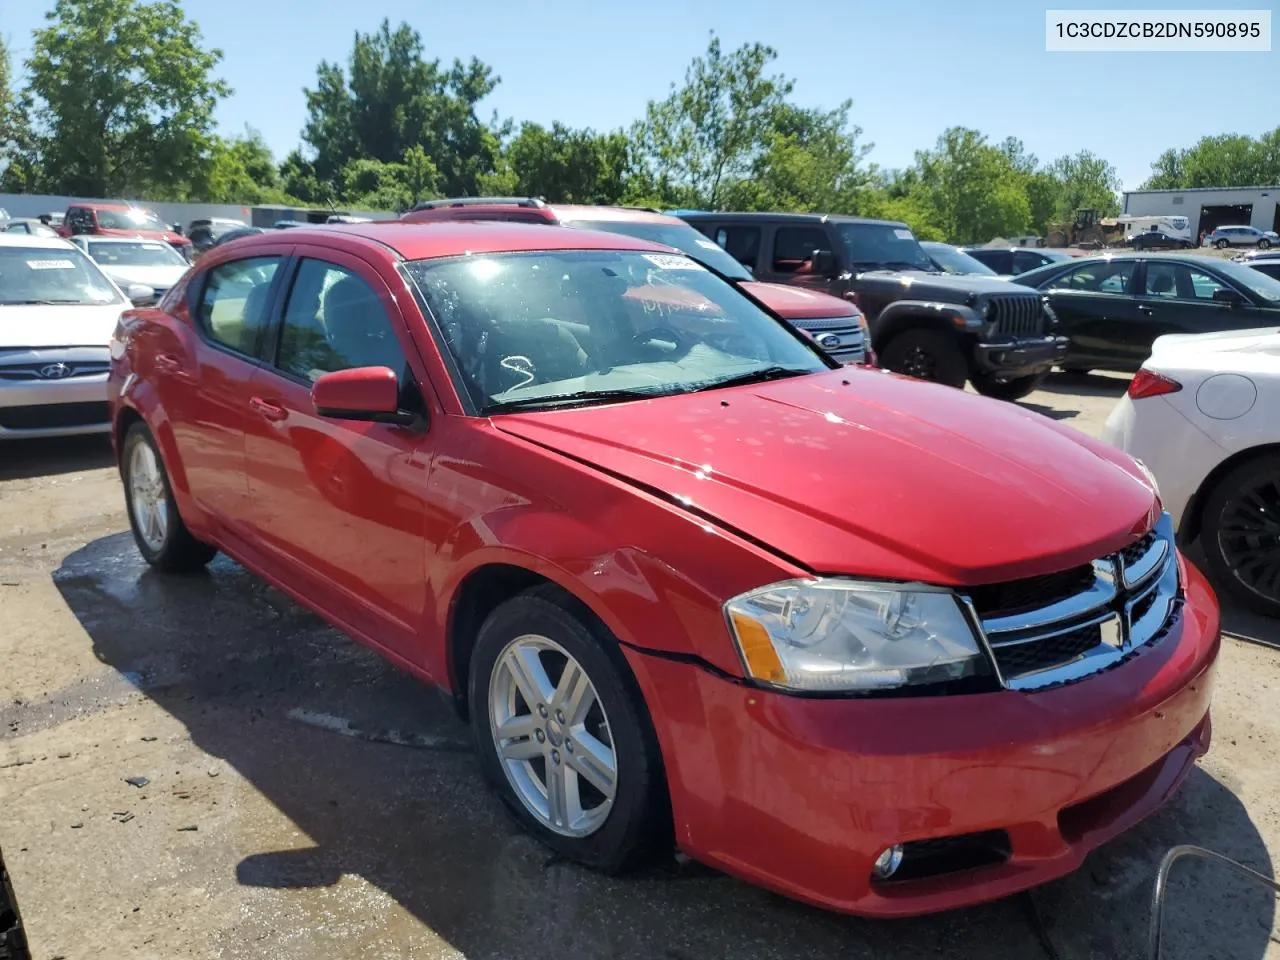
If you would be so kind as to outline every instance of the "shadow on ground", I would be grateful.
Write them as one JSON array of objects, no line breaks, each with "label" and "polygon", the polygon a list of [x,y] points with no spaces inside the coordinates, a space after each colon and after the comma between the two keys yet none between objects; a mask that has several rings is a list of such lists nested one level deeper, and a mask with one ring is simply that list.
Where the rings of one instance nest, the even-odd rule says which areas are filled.
[{"label": "shadow on ground", "polygon": [[31,440],[3,441],[3,455],[0,459],[0,481],[40,478],[112,466],[114,462],[109,439],[105,436],[88,436]]},{"label": "shadow on ground", "polygon": [[[346,639],[230,562],[220,558],[206,575],[167,579],[144,569],[125,534],[94,542],[68,557],[54,577],[64,599],[90,635],[97,656],[186,726],[197,747],[230,763],[314,843],[306,850],[256,850],[225,868],[257,892],[238,912],[260,927],[262,956],[299,956],[298,924],[297,893],[288,912],[264,894],[334,884],[344,873],[364,877],[471,960],[556,957],[687,960],[724,957],[779,958],[1126,958],[1143,956],[1147,904],[1160,855],[1173,843],[1197,842],[1270,873],[1269,856],[1244,807],[1225,786],[1198,770],[1164,811],[1091,857],[1082,871],[1027,897],[919,920],[882,922],[843,917],[806,908],[708,871],[674,866],[628,879],[607,879],[555,860],[511,824],[484,791],[465,745],[466,733],[439,696]],[[1175,879],[1169,959],[1213,956],[1260,960],[1266,951],[1275,905],[1205,869],[1190,866]],[[354,740],[286,718],[298,708],[344,717],[365,730],[398,730],[436,738],[440,749],[415,749]],[[225,838],[219,849],[254,850],[252,835]],[[360,943],[328,941],[340,954],[356,956]],[[241,922],[236,936],[253,936]]]}]

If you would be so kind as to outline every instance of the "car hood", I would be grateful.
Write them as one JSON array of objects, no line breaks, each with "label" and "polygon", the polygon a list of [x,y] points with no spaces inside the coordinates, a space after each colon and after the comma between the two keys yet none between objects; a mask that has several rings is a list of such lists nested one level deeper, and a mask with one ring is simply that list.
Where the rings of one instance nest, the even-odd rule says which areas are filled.
[{"label": "car hood", "polygon": [[177,282],[188,268],[184,265],[160,266],[99,266],[115,282],[123,288],[133,283],[143,284],[159,290],[166,290]]},{"label": "car hood", "polygon": [[1145,531],[1154,520],[1158,501],[1132,460],[1119,451],[1020,407],[886,374],[849,369],[760,384],[629,403],[494,417],[495,427],[638,486],[768,547],[809,571],[963,585],[996,582],[1062,570],[1116,550]]},{"label": "car hood", "polygon": [[147,230],[137,230],[102,228],[97,233],[102,236],[134,238],[164,241],[174,246],[183,246],[188,245],[192,242],[186,237],[171,231]]},{"label": "car hood", "polygon": [[755,281],[741,281],[739,286],[779,315],[787,319],[814,319],[858,316],[859,311],[852,303],[824,293],[793,286]]},{"label": "car hood", "polygon": [[921,271],[872,271],[858,275],[859,288],[894,294],[895,299],[922,299],[961,304],[971,295],[1027,295],[1027,290],[1005,279],[978,275],[934,274]]},{"label": "car hood", "polygon": [[107,346],[116,323],[122,312],[130,306],[126,302],[102,305],[0,305],[0,348],[22,347]]}]

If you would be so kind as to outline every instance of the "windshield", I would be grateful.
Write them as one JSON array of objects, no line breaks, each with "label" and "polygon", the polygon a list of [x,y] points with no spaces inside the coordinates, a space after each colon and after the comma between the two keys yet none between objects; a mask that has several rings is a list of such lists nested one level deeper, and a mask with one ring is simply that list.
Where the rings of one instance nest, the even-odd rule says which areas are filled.
[{"label": "windshield", "polygon": [[940,243],[931,243],[923,247],[930,258],[942,271],[949,274],[997,276],[996,272],[984,264],[955,247]]},{"label": "windshield", "polygon": [[854,270],[886,269],[899,270],[911,269],[932,272],[937,270],[908,227],[888,223],[835,223],[845,249],[846,256]]},{"label": "windshield", "polygon": [[100,209],[96,211],[99,226],[104,229],[129,230],[149,230],[166,232],[168,228],[156,215],[147,211],[139,210],[120,211]]},{"label": "windshield", "polygon": [[113,267],[187,266],[187,261],[166,243],[156,242],[114,242],[88,241],[88,253],[100,266]]},{"label": "windshield", "polygon": [[1280,281],[1250,267],[1225,260],[1216,265],[1224,276],[1235,283],[1246,288],[1271,306],[1280,306]]},{"label": "windshield", "polygon": [[565,226],[598,230],[625,235],[666,245],[680,250],[728,277],[737,280],[751,280],[752,276],[737,260],[721,247],[687,224],[676,224],[645,222],[602,220],[595,220],[562,221]]},{"label": "windshield", "polygon": [[78,250],[70,248],[6,247],[0,247],[0,305],[57,303],[102,305],[121,302],[121,296],[98,268]]},{"label": "windshield", "polygon": [[730,384],[812,373],[832,368],[816,348],[765,313],[734,288],[691,259],[681,255],[615,251],[543,251],[419,261],[405,265],[438,325],[462,379],[461,387],[483,413],[679,394]]}]

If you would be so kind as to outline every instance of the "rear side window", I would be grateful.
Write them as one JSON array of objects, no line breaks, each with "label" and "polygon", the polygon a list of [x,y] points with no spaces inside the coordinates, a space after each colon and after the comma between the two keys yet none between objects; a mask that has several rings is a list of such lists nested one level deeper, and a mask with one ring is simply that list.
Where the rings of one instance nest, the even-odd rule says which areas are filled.
[{"label": "rear side window", "polygon": [[233,261],[219,265],[209,271],[200,296],[198,315],[200,325],[207,337],[216,343],[250,357],[262,357],[263,332],[266,327],[271,286],[280,263],[280,257],[272,256]]},{"label": "rear side window", "polygon": [[1048,258],[1040,254],[1029,251],[1018,250],[1013,252],[1013,274],[1022,273],[1042,266],[1049,262]]},{"label": "rear side window", "polygon": [[718,245],[722,247],[741,263],[749,267],[756,267],[761,241],[761,231],[759,227],[749,226],[725,226],[716,229],[712,238]]}]

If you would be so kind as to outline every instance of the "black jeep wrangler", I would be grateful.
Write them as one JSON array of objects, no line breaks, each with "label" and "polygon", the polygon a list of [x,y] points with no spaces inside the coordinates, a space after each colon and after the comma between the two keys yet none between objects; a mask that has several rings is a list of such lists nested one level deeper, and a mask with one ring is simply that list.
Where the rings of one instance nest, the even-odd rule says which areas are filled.
[{"label": "black jeep wrangler", "polygon": [[1069,340],[1055,334],[1056,321],[1039,293],[1002,279],[940,274],[906,224],[849,217],[808,214],[682,212],[676,213],[751,269],[758,280],[803,286],[854,300],[869,321],[873,346],[882,366],[896,372],[961,388],[968,379],[979,393],[1001,399],[1016,400],[1034,391],[1053,366],[1065,359]]}]

